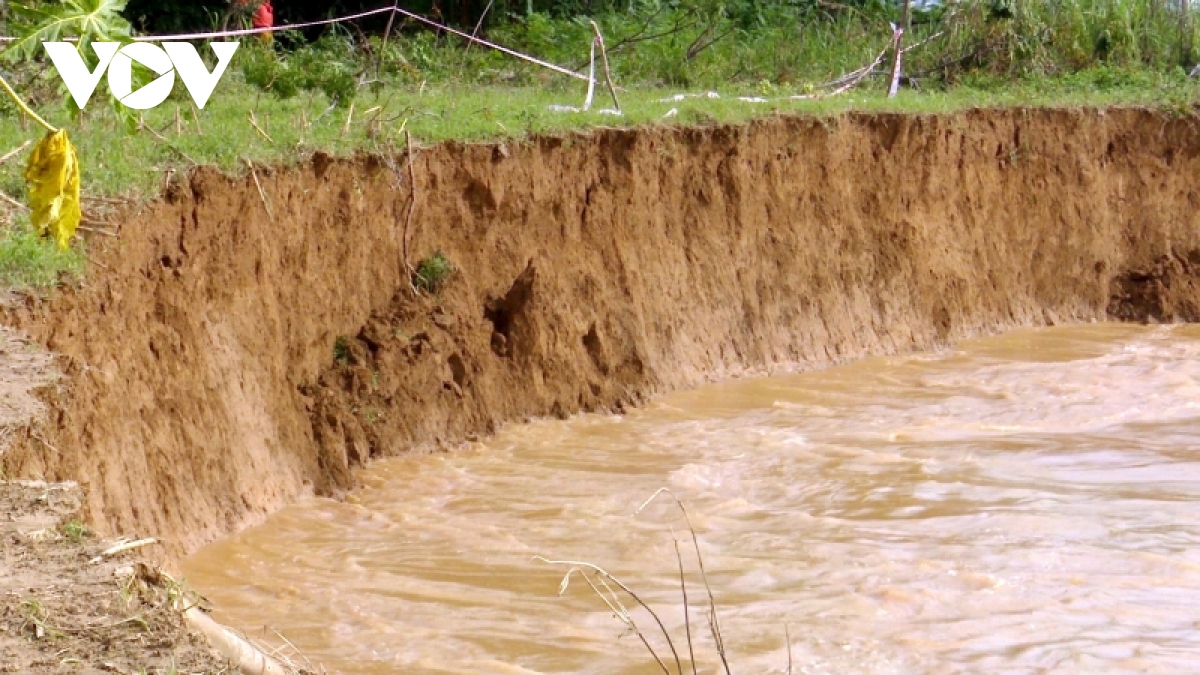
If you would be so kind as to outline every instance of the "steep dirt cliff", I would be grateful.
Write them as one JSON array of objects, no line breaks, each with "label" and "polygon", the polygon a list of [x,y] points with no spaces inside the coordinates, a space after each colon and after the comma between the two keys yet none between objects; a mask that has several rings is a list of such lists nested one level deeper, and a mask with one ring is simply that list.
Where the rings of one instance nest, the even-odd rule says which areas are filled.
[{"label": "steep dirt cliff", "polygon": [[257,171],[267,203],[252,181],[201,169],[129,219],[117,243],[95,241],[91,254],[101,262],[83,288],[10,311],[8,319],[60,354],[66,379],[45,428],[20,440],[2,460],[9,475],[79,480],[87,489],[90,520],[102,531],[136,530],[169,537],[182,553],[249,523],[309,491],[333,493],[352,484],[351,467],[373,456],[446,446],[517,419],[627,406],[659,392],[738,374],[815,367],[864,355],[926,348],[1010,326],[1099,319],[1196,320],[1200,314],[1200,119],[1138,110],[1014,110],[933,116],[851,115],[831,119],[779,118],[736,127],[613,130],[493,145],[442,145],[420,151],[415,164],[417,202],[410,230],[412,263],[440,248],[458,269],[438,295],[413,293],[401,258],[410,191],[403,157],[336,160],[321,155],[298,167]]}]

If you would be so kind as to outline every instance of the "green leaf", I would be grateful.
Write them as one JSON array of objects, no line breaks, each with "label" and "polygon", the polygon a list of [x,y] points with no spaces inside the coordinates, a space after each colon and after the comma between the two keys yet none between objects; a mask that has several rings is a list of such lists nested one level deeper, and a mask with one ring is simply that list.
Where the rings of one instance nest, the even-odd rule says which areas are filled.
[{"label": "green leaf", "polygon": [[131,35],[131,27],[121,14],[126,4],[125,0],[62,0],[58,3],[31,5],[12,3],[11,25],[17,37],[1,55],[8,61],[27,61],[40,54],[41,42],[60,41],[67,36],[77,38],[80,53],[86,55],[91,52],[85,48],[91,41],[128,41]]}]

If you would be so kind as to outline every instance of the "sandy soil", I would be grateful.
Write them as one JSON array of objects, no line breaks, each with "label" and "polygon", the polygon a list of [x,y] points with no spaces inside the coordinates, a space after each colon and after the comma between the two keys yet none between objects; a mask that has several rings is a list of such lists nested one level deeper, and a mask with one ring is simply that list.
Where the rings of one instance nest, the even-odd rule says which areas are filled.
[{"label": "sandy soil", "polygon": [[107,556],[102,552],[119,542],[101,540],[79,528],[78,516],[83,497],[78,485],[68,483],[50,484],[34,481],[0,482],[0,589],[0,671],[36,675],[55,673],[216,673],[228,670],[228,664],[213,653],[206,638],[189,630],[171,603],[177,593],[186,592],[140,558],[138,549]]},{"label": "sandy soil", "polygon": [[[113,547],[130,541],[98,538],[84,523],[82,507],[86,500],[80,485],[72,482],[49,483],[39,480],[9,480],[0,475],[0,672],[39,675],[53,673],[229,673],[229,664],[212,650],[207,638],[187,625],[174,601],[203,602],[144,556],[157,546],[150,545],[107,554]],[[0,458],[15,439],[36,443],[51,452],[59,452],[44,437],[48,410],[39,397],[53,398],[63,385],[53,355],[11,330],[0,326]]]}]

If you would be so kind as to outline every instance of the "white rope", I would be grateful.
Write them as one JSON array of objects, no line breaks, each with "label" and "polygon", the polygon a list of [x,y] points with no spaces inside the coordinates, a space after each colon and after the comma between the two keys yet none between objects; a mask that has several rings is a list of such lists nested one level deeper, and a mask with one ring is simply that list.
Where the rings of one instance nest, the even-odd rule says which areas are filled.
[{"label": "white rope", "polygon": [[243,36],[271,32],[297,30],[312,27],[347,22],[392,11],[394,7],[386,7],[347,16],[295,24],[287,24],[275,27],[242,29],[210,32],[143,36],[136,36],[130,39],[137,42],[152,41],[172,41],[195,40]]},{"label": "white rope", "polygon": [[472,36],[468,34],[440,24],[424,17],[394,6],[394,11],[415,20],[448,32],[515,57],[524,60],[577,79],[590,79],[583,75],[562,67],[521,53],[494,43]]}]

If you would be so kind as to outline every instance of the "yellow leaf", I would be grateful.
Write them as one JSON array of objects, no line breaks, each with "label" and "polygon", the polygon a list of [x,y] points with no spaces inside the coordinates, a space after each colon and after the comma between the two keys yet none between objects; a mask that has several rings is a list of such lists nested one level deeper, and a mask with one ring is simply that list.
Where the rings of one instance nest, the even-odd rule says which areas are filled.
[{"label": "yellow leaf", "polygon": [[60,129],[45,136],[34,149],[30,157],[25,173],[30,198],[31,222],[41,236],[52,235],[61,249],[66,249],[81,219],[80,198],[80,170],[75,149],[69,141],[66,130]]}]

